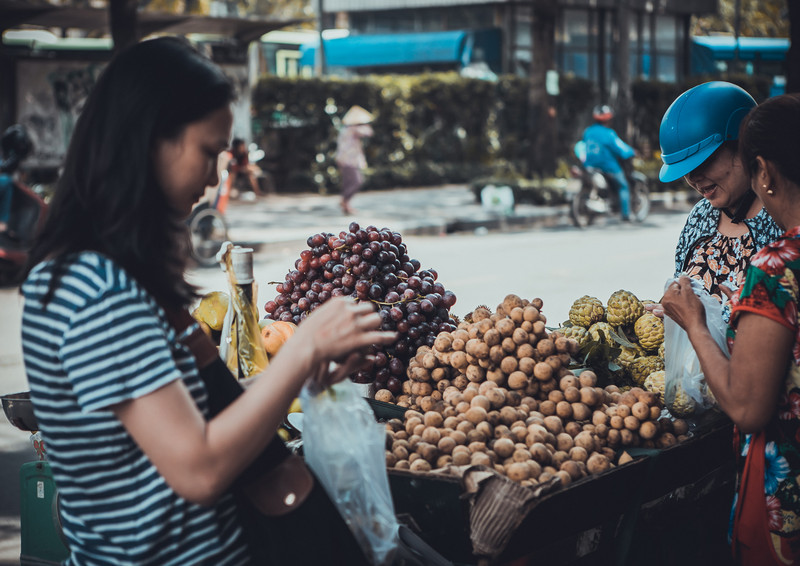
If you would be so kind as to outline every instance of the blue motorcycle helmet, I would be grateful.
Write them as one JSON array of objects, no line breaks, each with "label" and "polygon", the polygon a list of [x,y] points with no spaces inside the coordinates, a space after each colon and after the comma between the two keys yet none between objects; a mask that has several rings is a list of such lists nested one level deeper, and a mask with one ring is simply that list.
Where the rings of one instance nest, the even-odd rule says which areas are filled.
[{"label": "blue motorcycle helmet", "polygon": [[739,86],[723,81],[711,81],[689,89],[679,96],[668,108],[662,119],[659,132],[662,164],[658,178],[663,182],[673,181],[689,173],[699,166],[719,148],[725,141],[736,140],[738,136],[740,123],[744,117],[757,103],[752,96]]}]

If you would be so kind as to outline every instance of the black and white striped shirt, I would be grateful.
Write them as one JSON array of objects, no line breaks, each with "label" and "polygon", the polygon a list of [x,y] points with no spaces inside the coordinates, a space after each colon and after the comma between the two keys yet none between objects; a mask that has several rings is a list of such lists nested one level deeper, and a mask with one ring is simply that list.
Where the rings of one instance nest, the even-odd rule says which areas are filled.
[{"label": "black and white striped shirt", "polygon": [[161,308],[121,267],[97,253],[84,252],[69,259],[52,300],[45,307],[42,302],[52,276],[52,262],[37,265],[23,285],[25,300],[22,325],[23,354],[34,408],[61,499],[62,521],[71,552],[67,565],[182,565],[197,564],[232,565],[246,564],[248,559],[231,495],[226,495],[210,508],[187,502],[172,490],[108,407],[143,396],[182,378],[201,411],[207,415],[206,393],[191,353],[179,343]]}]

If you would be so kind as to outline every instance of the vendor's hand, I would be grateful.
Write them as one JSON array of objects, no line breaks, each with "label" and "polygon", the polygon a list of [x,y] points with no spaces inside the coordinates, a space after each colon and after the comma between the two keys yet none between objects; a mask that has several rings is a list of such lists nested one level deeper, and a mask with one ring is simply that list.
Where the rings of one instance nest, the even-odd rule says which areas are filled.
[{"label": "vendor's hand", "polygon": [[661,303],[664,313],[677,323],[680,327],[688,332],[692,328],[706,325],[704,307],[692,288],[691,280],[685,276],[681,276],[677,281],[672,283],[668,286]]},{"label": "vendor's hand", "polygon": [[393,331],[380,331],[381,318],[371,303],[365,302],[356,303],[351,297],[336,297],[327,301],[309,315],[298,327],[293,338],[309,346],[314,366],[326,368],[331,361],[337,362],[345,369],[357,367],[364,358],[363,352],[368,346],[390,344],[396,341],[397,333]]},{"label": "vendor's hand", "polygon": [[649,303],[645,305],[645,309],[653,314],[659,318],[663,318],[664,314],[664,309],[661,303]]},{"label": "vendor's hand", "polygon": [[718,288],[721,294],[722,293],[727,299],[727,301],[730,301],[733,297],[735,290],[734,290],[729,287],[725,285],[719,285]]}]

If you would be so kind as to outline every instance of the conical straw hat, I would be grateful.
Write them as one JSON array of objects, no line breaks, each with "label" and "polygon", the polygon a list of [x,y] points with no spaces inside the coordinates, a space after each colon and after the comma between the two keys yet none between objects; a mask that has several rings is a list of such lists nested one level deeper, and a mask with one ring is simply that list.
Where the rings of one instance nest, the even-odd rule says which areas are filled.
[{"label": "conical straw hat", "polygon": [[359,105],[355,105],[350,108],[342,118],[342,123],[346,126],[352,126],[371,123],[373,120],[373,115],[368,111]]}]

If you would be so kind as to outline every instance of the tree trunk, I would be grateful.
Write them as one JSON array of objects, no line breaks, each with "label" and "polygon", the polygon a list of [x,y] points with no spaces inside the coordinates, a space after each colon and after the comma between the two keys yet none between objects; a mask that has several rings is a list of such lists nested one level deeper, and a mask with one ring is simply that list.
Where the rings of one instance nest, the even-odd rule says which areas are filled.
[{"label": "tree trunk", "polygon": [[184,14],[198,14],[202,12],[199,0],[185,0],[184,5]]},{"label": "tree trunk", "polygon": [[556,140],[557,124],[553,96],[547,92],[547,72],[555,69],[555,32],[557,9],[557,0],[533,0],[532,37],[533,57],[529,80],[529,137],[532,143],[528,169],[528,175],[550,176],[554,174],[556,167]]},{"label": "tree trunk", "polygon": [[786,63],[787,77],[786,92],[800,92],[800,3],[795,0],[787,0],[790,42],[790,47],[787,54]]},{"label": "tree trunk", "polygon": [[617,83],[617,97],[614,104],[615,108],[617,133],[625,139],[630,139],[631,133],[629,118],[629,110],[631,106],[630,51],[629,29],[630,25],[630,8],[627,0],[620,0],[618,4],[617,23],[613,32],[616,45],[615,53],[616,65],[614,71],[615,75],[614,79]]},{"label": "tree trunk", "polygon": [[137,0],[110,0],[109,5],[109,19],[111,34],[114,46],[114,51],[117,52],[130,45],[137,43],[140,38],[138,29]]}]

